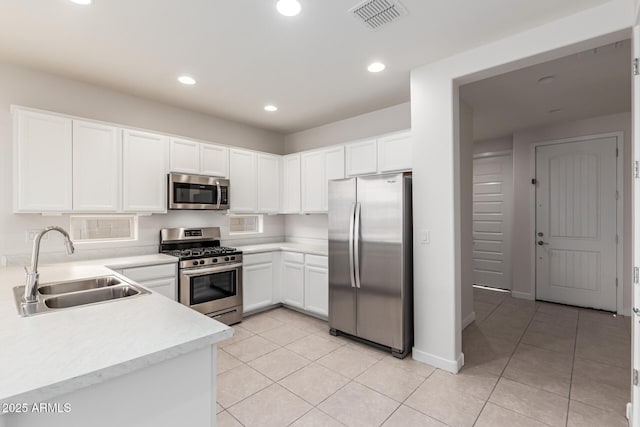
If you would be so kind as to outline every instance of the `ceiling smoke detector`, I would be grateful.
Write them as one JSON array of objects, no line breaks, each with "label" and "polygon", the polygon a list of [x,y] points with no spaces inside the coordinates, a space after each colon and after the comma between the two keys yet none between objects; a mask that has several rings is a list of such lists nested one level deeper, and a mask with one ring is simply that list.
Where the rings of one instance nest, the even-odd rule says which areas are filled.
[{"label": "ceiling smoke detector", "polygon": [[369,28],[375,30],[396,20],[399,18],[408,14],[407,9],[397,0],[366,0],[349,9],[349,13]]}]

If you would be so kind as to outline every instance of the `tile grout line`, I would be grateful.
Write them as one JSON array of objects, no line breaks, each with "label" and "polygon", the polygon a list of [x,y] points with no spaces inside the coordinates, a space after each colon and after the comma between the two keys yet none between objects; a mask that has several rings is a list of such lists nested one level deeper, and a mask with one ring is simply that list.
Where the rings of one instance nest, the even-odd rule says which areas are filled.
[{"label": "tile grout line", "polygon": [[578,310],[578,316],[575,329],[575,333],[574,348],[572,364],[571,372],[571,376],[569,386],[569,393],[567,407],[567,413],[565,421],[565,426],[568,425],[569,416],[571,401],[571,397],[573,382],[573,378],[575,366],[577,349],[578,339],[578,334],[580,322],[581,310]]},{"label": "tile grout line", "polygon": [[[495,391],[498,384],[503,377],[505,371],[512,359],[516,351],[521,343],[523,338],[532,322],[535,315],[539,308],[535,306],[536,302],[534,299],[534,306],[535,308],[526,326],[520,336],[507,362],[503,368],[496,382],[492,388],[489,394],[477,416],[474,421],[473,426],[475,426],[491,397]],[[508,299],[506,297],[492,312],[492,313]],[[490,316],[489,314],[485,319],[489,318]],[[513,412],[524,415],[517,412],[513,411]],[[525,414],[524,416],[528,418]]]}]

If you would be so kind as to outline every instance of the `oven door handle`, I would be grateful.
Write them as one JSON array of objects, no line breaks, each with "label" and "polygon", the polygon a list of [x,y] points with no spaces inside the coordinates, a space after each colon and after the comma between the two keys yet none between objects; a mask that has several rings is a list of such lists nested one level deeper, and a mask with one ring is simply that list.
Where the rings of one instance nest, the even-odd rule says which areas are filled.
[{"label": "oven door handle", "polygon": [[180,274],[186,276],[197,276],[220,272],[227,271],[243,267],[242,266],[242,263],[235,263],[231,264],[228,264],[210,268],[199,268],[185,269],[181,270]]}]

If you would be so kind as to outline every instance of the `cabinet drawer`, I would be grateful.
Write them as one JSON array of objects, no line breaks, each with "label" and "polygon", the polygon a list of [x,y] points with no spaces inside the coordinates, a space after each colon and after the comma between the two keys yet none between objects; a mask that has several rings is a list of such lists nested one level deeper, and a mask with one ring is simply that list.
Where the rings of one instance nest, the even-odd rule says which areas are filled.
[{"label": "cabinet drawer", "polygon": [[324,256],[310,255],[306,255],[306,264],[310,266],[322,267],[323,268],[328,268],[328,257]]},{"label": "cabinet drawer", "polygon": [[268,263],[272,262],[272,251],[263,253],[243,255],[243,265],[251,265]]},{"label": "cabinet drawer", "polygon": [[176,264],[172,263],[173,264],[166,264],[142,267],[128,268],[122,270],[122,274],[126,277],[133,280],[142,282],[148,280],[169,277],[176,277]]},{"label": "cabinet drawer", "polygon": [[167,297],[168,299],[176,300],[176,282],[175,277],[171,278],[165,278],[139,282],[143,285],[150,289],[154,292]]},{"label": "cabinet drawer", "polygon": [[284,262],[289,262],[303,264],[304,262],[304,254],[300,253],[290,252],[283,252],[282,258]]}]

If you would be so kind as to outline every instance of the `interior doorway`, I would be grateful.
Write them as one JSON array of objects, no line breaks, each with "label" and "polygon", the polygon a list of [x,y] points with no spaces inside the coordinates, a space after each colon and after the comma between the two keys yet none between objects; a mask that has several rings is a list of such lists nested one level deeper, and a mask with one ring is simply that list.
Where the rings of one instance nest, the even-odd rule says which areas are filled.
[{"label": "interior doorway", "polygon": [[513,194],[512,188],[513,180],[512,155],[510,151],[492,152],[475,155],[473,161],[473,199],[472,203],[473,263],[473,284],[507,290],[511,290],[511,237]]}]

